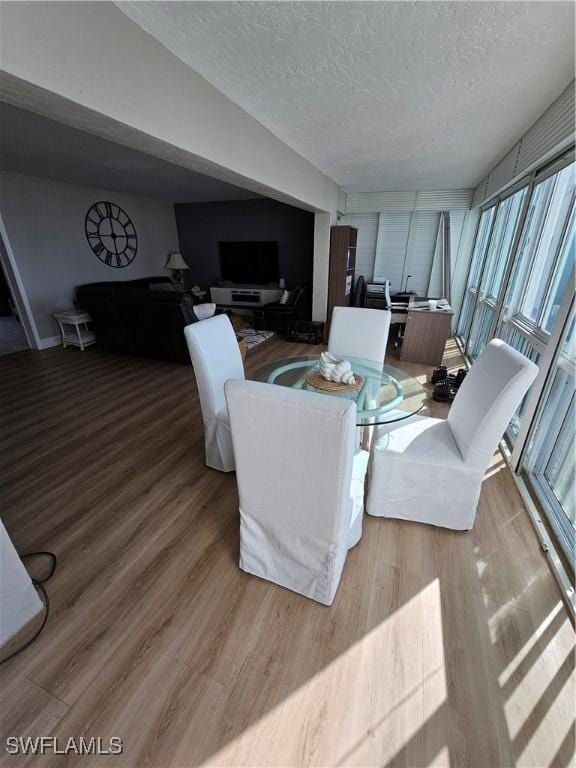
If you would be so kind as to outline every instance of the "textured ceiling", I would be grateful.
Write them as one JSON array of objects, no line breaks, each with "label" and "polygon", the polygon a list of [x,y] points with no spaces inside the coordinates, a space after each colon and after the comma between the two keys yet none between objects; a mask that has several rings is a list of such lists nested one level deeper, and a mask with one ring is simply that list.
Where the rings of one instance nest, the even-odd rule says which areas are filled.
[{"label": "textured ceiling", "polygon": [[44,117],[8,104],[0,104],[0,170],[49,178],[56,181],[177,202],[198,202],[254,198],[259,196],[254,193],[206,176]]},{"label": "textured ceiling", "polygon": [[457,188],[474,186],[574,78],[574,4],[568,2],[121,2],[116,5],[171,51],[307,159],[349,191]]}]

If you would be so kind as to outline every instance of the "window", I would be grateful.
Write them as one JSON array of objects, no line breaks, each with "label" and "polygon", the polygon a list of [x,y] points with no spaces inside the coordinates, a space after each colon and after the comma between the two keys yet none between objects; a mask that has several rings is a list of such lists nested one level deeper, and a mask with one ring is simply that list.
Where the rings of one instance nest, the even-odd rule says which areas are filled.
[{"label": "window", "polygon": [[[472,256],[467,287],[458,324],[458,333],[466,344],[466,355],[473,361],[492,337],[500,337],[538,364],[542,360],[562,301],[569,284],[574,265],[575,222],[574,203],[575,181],[573,155],[565,157],[523,185],[482,212]],[[511,449],[515,446],[526,410],[526,399],[518,409],[507,430],[506,437]]]},{"label": "window", "polygon": [[468,287],[476,289],[479,285],[481,272],[489,241],[492,225],[492,223],[496,208],[493,206],[482,213],[473,253]]},{"label": "window", "polygon": [[459,320],[458,333],[462,338],[467,338],[469,333],[475,306],[482,268],[487,249],[495,210],[495,206],[483,211],[480,219],[474,247],[472,255],[469,275],[465,294]]},{"label": "window", "polygon": [[[505,341],[524,355],[537,365],[539,365],[541,360],[541,355],[531,342],[530,338],[519,331],[514,329],[509,329],[505,336]],[[505,437],[510,448],[513,448],[517,439],[526,405],[528,394],[523,399],[516,411],[507,429]]]},{"label": "window", "polygon": [[575,394],[576,348],[574,326],[573,314],[549,378],[549,382],[537,412],[528,441],[528,447],[521,471],[547,513],[547,518],[568,559],[573,559],[576,519],[576,498],[574,492],[576,477],[574,446],[576,417]]},{"label": "window", "polygon": [[505,305],[505,312],[508,317],[515,316],[529,325],[544,330],[547,324],[551,328],[550,317],[544,318],[544,305],[551,279],[556,278],[561,280],[562,267],[557,261],[559,248],[574,199],[574,166],[570,165],[535,185],[531,198]]},{"label": "window", "polygon": [[504,274],[509,258],[527,189],[526,186],[501,202],[498,207],[492,236],[488,252],[485,269],[480,290],[483,295],[495,302],[498,298]]},{"label": "window", "polygon": [[576,259],[576,209],[573,204],[569,224],[563,242],[554,276],[550,284],[546,301],[542,315],[542,327],[549,335],[554,325],[555,319],[570,278]]},{"label": "window", "polygon": [[503,279],[508,263],[527,189],[523,188],[501,201],[496,210],[493,226],[488,246],[477,296],[477,303],[467,347],[468,357],[475,359],[492,335],[493,326],[497,316],[498,302]]}]

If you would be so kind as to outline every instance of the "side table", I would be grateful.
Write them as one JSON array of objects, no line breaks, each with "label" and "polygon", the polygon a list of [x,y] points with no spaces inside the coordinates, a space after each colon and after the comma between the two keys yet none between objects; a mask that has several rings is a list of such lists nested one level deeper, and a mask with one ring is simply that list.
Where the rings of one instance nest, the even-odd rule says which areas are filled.
[{"label": "side table", "polygon": [[88,323],[92,321],[90,315],[83,310],[72,309],[54,313],[53,316],[58,323],[60,329],[62,340],[62,345],[64,348],[70,345],[79,347],[83,351],[86,347],[96,343],[96,338],[94,332],[88,329]]}]

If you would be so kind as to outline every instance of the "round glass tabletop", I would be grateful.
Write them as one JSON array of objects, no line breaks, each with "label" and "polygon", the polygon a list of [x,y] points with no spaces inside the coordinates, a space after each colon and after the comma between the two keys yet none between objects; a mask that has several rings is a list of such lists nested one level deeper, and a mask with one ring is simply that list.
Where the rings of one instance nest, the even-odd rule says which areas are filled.
[{"label": "round glass tabletop", "polygon": [[425,391],[418,381],[403,371],[388,365],[378,365],[373,362],[359,358],[345,358],[351,362],[353,373],[362,379],[361,385],[355,390],[335,392],[316,387],[310,381],[319,366],[320,355],[293,357],[268,363],[251,376],[253,380],[355,400],[357,407],[357,426],[367,426],[392,422],[407,418],[422,409],[427,396]]}]

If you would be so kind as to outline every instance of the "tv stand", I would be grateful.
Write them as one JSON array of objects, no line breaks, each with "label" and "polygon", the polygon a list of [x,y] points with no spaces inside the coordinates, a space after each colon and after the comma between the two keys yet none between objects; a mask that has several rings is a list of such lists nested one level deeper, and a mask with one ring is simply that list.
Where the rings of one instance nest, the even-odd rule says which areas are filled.
[{"label": "tv stand", "polygon": [[210,287],[210,292],[212,301],[219,306],[260,307],[279,300],[283,292],[281,289],[258,286],[240,285],[223,285]]}]

